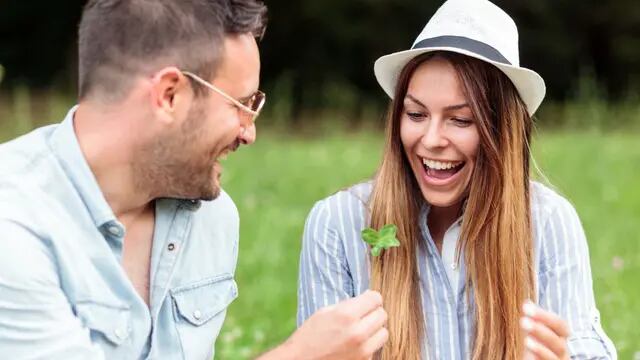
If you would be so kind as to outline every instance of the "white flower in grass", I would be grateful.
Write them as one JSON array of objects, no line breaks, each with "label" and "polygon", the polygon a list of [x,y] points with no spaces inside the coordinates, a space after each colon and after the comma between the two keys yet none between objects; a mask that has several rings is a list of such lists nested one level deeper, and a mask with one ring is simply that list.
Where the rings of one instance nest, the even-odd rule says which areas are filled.
[{"label": "white flower in grass", "polygon": [[239,351],[239,355],[243,358],[249,358],[252,354],[253,352],[251,348],[249,347],[242,347]]},{"label": "white flower in grass", "polygon": [[222,340],[226,343],[232,343],[236,340],[242,336],[242,332],[241,328],[237,327],[232,328],[229,332],[226,332],[223,336]]},{"label": "white flower in grass", "polygon": [[[612,260],[612,266],[614,270],[619,271],[623,270],[624,266],[624,259],[618,256],[614,256]],[[640,360],[640,359],[636,359],[639,360]]]},{"label": "white flower in grass", "polygon": [[263,331],[259,329],[258,329],[254,331],[254,339],[256,342],[260,342],[264,341],[265,337],[265,335]]}]

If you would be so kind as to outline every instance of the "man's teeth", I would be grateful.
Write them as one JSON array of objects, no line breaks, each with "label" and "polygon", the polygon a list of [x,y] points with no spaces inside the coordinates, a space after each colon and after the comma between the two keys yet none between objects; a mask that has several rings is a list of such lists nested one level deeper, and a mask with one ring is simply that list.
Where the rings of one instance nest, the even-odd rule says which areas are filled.
[{"label": "man's teeth", "polygon": [[456,162],[452,162],[436,161],[423,158],[422,160],[424,165],[430,168],[438,170],[444,170],[453,168],[458,166],[463,163],[460,161]]},{"label": "man's teeth", "polygon": [[230,152],[229,150],[225,150],[225,151],[221,153],[218,157],[219,160],[226,160],[226,159],[228,156]]}]

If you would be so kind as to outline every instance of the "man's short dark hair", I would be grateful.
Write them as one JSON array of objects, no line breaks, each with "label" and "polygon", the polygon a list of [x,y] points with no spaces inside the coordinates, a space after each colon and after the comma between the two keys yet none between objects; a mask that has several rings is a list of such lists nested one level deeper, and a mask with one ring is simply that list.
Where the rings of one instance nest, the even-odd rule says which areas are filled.
[{"label": "man's short dark hair", "polygon": [[89,0],[84,9],[79,28],[79,95],[80,101],[95,92],[112,99],[119,98],[127,93],[133,76],[147,73],[151,74],[164,66],[176,66],[183,70],[191,71],[206,79],[212,78],[221,55],[224,36],[236,34],[251,33],[261,38],[266,25],[266,8],[262,2],[254,0]]}]

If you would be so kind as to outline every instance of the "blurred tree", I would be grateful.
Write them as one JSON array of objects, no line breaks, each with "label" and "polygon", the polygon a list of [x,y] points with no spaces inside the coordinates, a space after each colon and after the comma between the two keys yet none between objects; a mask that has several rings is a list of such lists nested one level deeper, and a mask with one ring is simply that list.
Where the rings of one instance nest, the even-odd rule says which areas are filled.
[{"label": "blurred tree", "polygon": [[640,90],[640,5],[637,0],[620,0],[612,1],[590,0],[547,0],[531,1],[495,0],[496,4],[502,7],[516,19],[520,30],[521,46],[521,62],[539,71],[547,81],[549,93],[552,97],[558,98],[573,95],[583,74],[592,74],[600,85],[602,93],[614,99],[627,93]]},{"label": "blurred tree", "polygon": [[[372,69],[375,58],[390,52],[408,48],[429,17],[443,1],[439,0],[345,0],[304,1],[266,0],[269,9],[270,25],[262,45],[263,65],[263,83],[268,90],[286,83],[294,117],[298,117],[302,108],[322,108],[342,93],[334,89],[344,88],[355,97],[356,104],[370,98],[380,99],[384,96],[375,83]],[[599,91],[613,99],[632,91],[640,92],[640,7],[637,0],[602,1],[598,0],[494,0],[514,17],[520,30],[522,64],[540,72],[547,81],[550,97],[558,99],[573,96],[582,74],[593,74]],[[33,0],[27,2],[0,0],[0,60],[6,71],[4,86],[14,86],[18,81],[33,86],[47,86],[53,82],[69,84],[75,73],[75,34],[83,0],[56,2]]]},{"label": "blurred tree", "polygon": [[74,78],[76,64],[75,43],[77,28],[84,0],[47,1],[41,0],[24,1],[6,0],[0,0],[0,61],[5,67],[5,80],[4,85],[14,85],[18,83],[39,87],[47,86],[56,80],[61,85],[67,87],[69,82],[65,79]]}]

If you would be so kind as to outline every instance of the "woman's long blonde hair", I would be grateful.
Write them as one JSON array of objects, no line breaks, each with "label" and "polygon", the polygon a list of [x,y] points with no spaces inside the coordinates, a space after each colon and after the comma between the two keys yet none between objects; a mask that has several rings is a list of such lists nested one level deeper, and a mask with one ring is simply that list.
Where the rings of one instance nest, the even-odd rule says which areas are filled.
[{"label": "woman's long blonde hair", "polygon": [[380,257],[371,259],[371,287],[381,292],[388,315],[389,341],[377,355],[378,359],[420,359],[422,343],[426,341],[417,267],[416,250],[424,241],[419,231],[420,211],[425,202],[402,146],[400,135],[400,124],[403,113],[403,103],[411,76],[419,65],[436,56],[446,59],[455,69],[464,94],[473,113],[480,137],[480,143],[466,201],[458,250],[465,263],[467,289],[472,288],[475,311],[475,331],[473,341],[473,359],[519,359],[523,341],[519,326],[520,308],[525,299],[534,298],[534,275],[529,192],[529,144],[533,121],[512,82],[500,70],[480,60],[450,52],[437,52],[418,56],[407,64],[400,75],[388,117],[385,149],[382,161],[375,178],[369,205],[371,211],[370,225],[376,229],[391,223],[398,225],[398,237],[402,246],[384,252]]}]

